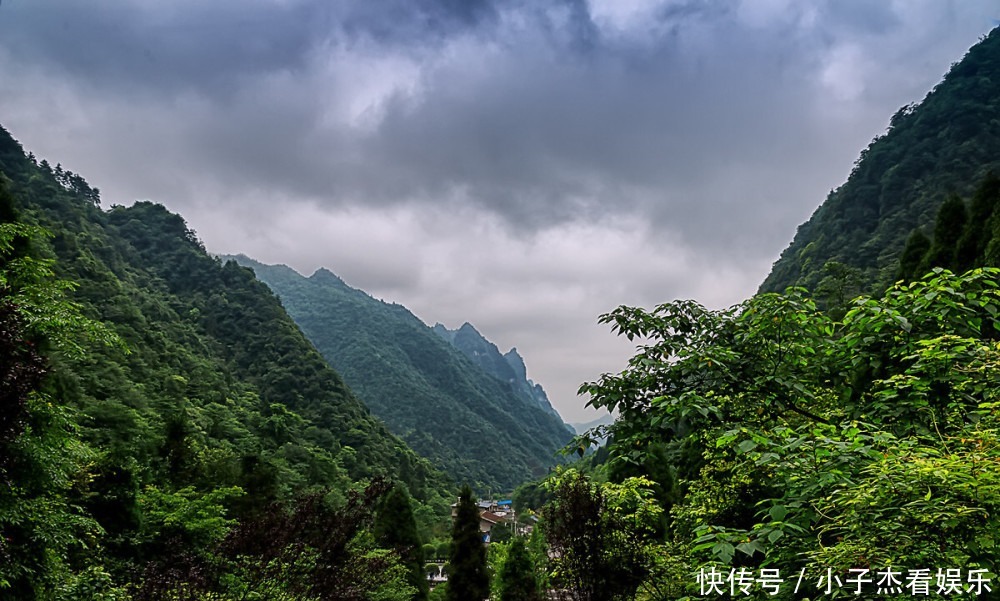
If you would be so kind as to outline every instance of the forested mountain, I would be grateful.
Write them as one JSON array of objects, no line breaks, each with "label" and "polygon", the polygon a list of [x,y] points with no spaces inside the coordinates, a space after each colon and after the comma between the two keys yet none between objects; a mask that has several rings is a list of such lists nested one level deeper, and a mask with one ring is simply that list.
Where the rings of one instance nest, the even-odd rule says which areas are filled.
[{"label": "forested mountain", "polygon": [[779,291],[792,284],[814,289],[831,272],[830,261],[860,270],[859,280],[872,290],[881,290],[893,281],[906,239],[916,227],[930,228],[939,207],[949,195],[969,196],[986,173],[1000,169],[1000,30],[995,29],[968,52],[920,103],[901,108],[891,119],[887,132],[879,136],[861,153],[847,182],[832,192],[807,222],[800,226],[790,246],[782,253],[760,291]]},{"label": "forested mountain", "polygon": [[[277,540],[322,552],[324,544],[344,545],[364,523],[364,510],[375,501],[348,492],[380,475],[402,484],[423,503],[422,513],[428,521],[447,513],[448,481],[375,419],[303,335],[271,291],[246,268],[210,257],[181,217],[147,201],[101,211],[98,192],[79,176],[31,157],[0,127],[0,303],[4,335],[14,332],[3,354],[0,394],[21,400],[3,403],[0,425],[14,425],[4,432],[0,457],[0,597],[33,598],[76,571],[107,586],[130,583],[138,598],[177,598],[162,592],[198,572],[199,586],[218,586],[204,569],[226,563],[215,545],[233,543],[232,557],[250,557]],[[344,506],[353,525],[318,542],[289,526],[281,538],[254,542],[253,528],[299,515],[269,508],[319,493],[304,511],[320,524],[330,513],[322,507]],[[53,341],[62,328],[79,320],[113,344],[71,337],[58,346]],[[336,577],[324,583],[300,583],[309,590],[334,590]],[[257,583],[249,572],[240,572],[232,582]],[[43,372],[47,377],[30,379],[23,375]],[[341,558],[356,557],[341,547]],[[46,241],[37,226],[52,234]]]},{"label": "forested mountain", "polygon": [[385,303],[345,284],[340,278],[323,268],[306,278],[286,266],[267,266],[241,256],[236,260],[249,267],[277,293],[288,312],[325,357],[342,375],[363,401],[416,451],[428,458],[457,481],[467,482],[481,488],[511,489],[524,480],[544,474],[555,462],[555,453],[569,441],[571,434],[559,416],[541,409],[536,402],[523,398],[509,382],[501,381],[483,371],[401,305]]},{"label": "forested mountain", "polygon": [[543,388],[527,378],[527,370],[523,359],[514,347],[502,355],[497,346],[487,339],[467,321],[458,330],[449,330],[442,324],[438,323],[433,326],[433,331],[458,349],[475,364],[494,377],[510,384],[513,390],[528,404],[533,403],[553,415],[561,418],[552,406]]}]

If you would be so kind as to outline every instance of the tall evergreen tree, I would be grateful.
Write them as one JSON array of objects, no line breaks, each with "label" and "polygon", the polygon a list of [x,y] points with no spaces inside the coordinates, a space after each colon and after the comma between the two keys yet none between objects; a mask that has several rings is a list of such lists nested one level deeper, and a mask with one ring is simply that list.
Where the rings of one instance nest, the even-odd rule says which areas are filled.
[{"label": "tall evergreen tree", "polygon": [[479,525],[480,515],[470,487],[467,485],[462,488],[452,528],[452,540],[449,559],[451,570],[448,583],[447,601],[479,601],[489,598],[489,580],[486,561],[486,551]]},{"label": "tall evergreen tree", "polygon": [[895,280],[905,280],[907,281],[919,279],[922,274],[920,271],[925,263],[925,259],[931,247],[931,241],[920,229],[916,229],[909,236],[900,259],[900,266]]},{"label": "tall evergreen tree", "polygon": [[498,575],[499,601],[542,601],[535,575],[534,567],[526,545],[522,538],[516,538],[511,542],[506,559],[501,566]]},{"label": "tall evergreen tree", "polygon": [[424,601],[427,597],[428,585],[424,570],[424,553],[413,513],[409,495],[401,484],[396,484],[384,498],[379,506],[373,530],[376,541],[382,546],[394,549],[400,556],[403,564],[407,570],[407,582],[417,590],[413,597],[413,601]]},{"label": "tall evergreen tree", "polygon": [[967,226],[958,244],[955,263],[952,267],[954,272],[963,272],[980,265],[992,235],[989,226],[1000,202],[1000,179],[992,171],[981,181],[971,199]]},{"label": "tall evergreen tree", "polygon": [[966,226],[968,215],[965,203],[961,198],[955,195],[951,195],[944,201],[939,210],[935,225],[932,245],[919,272],[924,273],[935,267],[948,267],[954,264],[958,244]]}]

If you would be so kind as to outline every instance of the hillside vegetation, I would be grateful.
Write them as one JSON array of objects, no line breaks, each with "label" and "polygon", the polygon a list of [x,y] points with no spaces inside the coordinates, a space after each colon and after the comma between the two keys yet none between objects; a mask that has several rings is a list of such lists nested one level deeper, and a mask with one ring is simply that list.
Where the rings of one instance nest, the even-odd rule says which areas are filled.
[{"label": "hillside vegetation", "polygon": [[472,324],[466,322],[456,330],[449,330],[443,324],[437,323],[431,328],[434,332],[450,343],[471,361],[488,374],[502,382],[509,384],[515,393],[528,405],[537,405],[545,411],[561,419],[559,415],[552,406],[542,386],[527,378],[527,369],[523,359],[514,347],[506,353],[501,354],[497,346],[482,335]]},{"label": "hillside vegetation", "polygon": [[759,290],[774,293],[796,284],[815,290],[826,275],[824,268],[830,261],[860,270],[860,280],[871,290],[883,290],[893,281],[906,239],[916,227],[927,228],[933,223],[939,207],[949,195],[969,196],[979,181],[990,171],[1000,171],[1000,30],[995,29],[956,63],[921,103],[902,107],[890,120],[887,132],[875,138],[859,157],[848,180],[830,194],[809,220],[800,226],[790,246],[781,255]]},{"label": "hillside vegetation", "polygon": [[511,383],[491,376],[439,336],[403,306],[383,302],[347,285],[329,270],[321,269],[307,279],[285,266],[266,266],[242,256],[236,260],[250,268],[274,290],[305,334],[370,408],[413,448],[458,482],[470,483],[481,490],[510,490],[523,481],[544,474],[556,461],[556,452],[570,441],[571,433],[559,417],[518,391]]},{"label": "hillside vegetation", "polygon": [[[338,587],[343,575],[307,583],[252,569],[236,557],[265,557],[292,565],[277,541],[319,553],[309,560],[340,571],[372,550],[375,543],[350,542],[372,517],[377,497],[394,481],[422,502],[418,512],[427,527],[447,514],[447,480],[373,418],[287,315],[276,297],[245,268],[210,257],[180,217],[148,201],[101,211],[98,192],[81,177],[25,155],[20,145],[0,128],[0,259],[0,313],[6,338],[0,394],[8,400],[0,409],[5,449],[0,475],[6,485],[0,492],[0,585],[3,598],[30,599],[66,589],[65,598],[79,598],[73,587],[103,586],[112,591],[128,584],[137,598],[160,598],[175,586],[223,586],[208,567],[237,561],[222,570],[246,586],[271,579],[273,586]],[[345,527],[322,542],[291,526],[297,516],[314,520],[317,529]],[[250,544],[268,523],[285,531],[283,536]]]},{"label": "hillside vegetation", "polygon": [[930,237],[919,227],[910,235],[901,257],[897,278],[907,281],[917,279],[924,273],[934,268],[942,268],[954,271],[962,271],[976,267],[1000,267],[1000,178],[991,172],[980,183],[968,201],[954,195],[949,197],[941,206]]}]

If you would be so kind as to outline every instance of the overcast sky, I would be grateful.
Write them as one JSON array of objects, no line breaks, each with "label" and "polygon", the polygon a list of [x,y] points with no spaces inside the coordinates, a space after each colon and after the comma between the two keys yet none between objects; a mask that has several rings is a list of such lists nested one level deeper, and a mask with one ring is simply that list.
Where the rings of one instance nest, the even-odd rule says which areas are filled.
[{"label": "overcast sky", "polygon": [[170,0],[2,0],[0,7],[0,121],[29,151],[82,175],[101,190],[105,206],[151,198],[182,214],[212,253],[244,253],[267,263],[284,263],[307,275],[323,265],[374,296],[404,304],[429,324],[439,321],[454,329],[467,320],[504,350],[515,345],[568,422],[593,418],[575,392],[581,383],[622,368],[633,348],[596,323],[598,315],[624,303],[647,306],[677,298],[693,298],[713,308],[728,306],[751,296],[799,225],[847,175],[857,155],[901,105],[920,100],[1000,16],[994,2],[965,0],[709,0]]}]

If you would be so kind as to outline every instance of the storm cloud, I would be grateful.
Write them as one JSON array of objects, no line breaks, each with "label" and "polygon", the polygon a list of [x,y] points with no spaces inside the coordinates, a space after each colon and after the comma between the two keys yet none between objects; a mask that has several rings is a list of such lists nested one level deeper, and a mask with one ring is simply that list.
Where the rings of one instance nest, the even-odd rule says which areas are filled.
[{"label": "storm cloud", "polygon": [[181,213],[214,253],[242,252],[264,261],[286,263],[306,273],[322,265],[377,296],[405,304],[426,321],[456,326],[467,320],[503,347],[516,346],[567,419],[585,418],[574,391],[581,382],[621,368],[630,348],[596,325],[596,316],[623,303],[649,305],[682,296],[720,308],[752,293],[797,227],[846,176],[860,150],[885,127],[896,108],[920,99],[995,21],[990,2],[571,0],[416,0],[242,0],[154,2],[143,0],[5,0],[0,7],[0,121],[34,153],[82,174],[102,190],[106,205],[150,197]]}]

